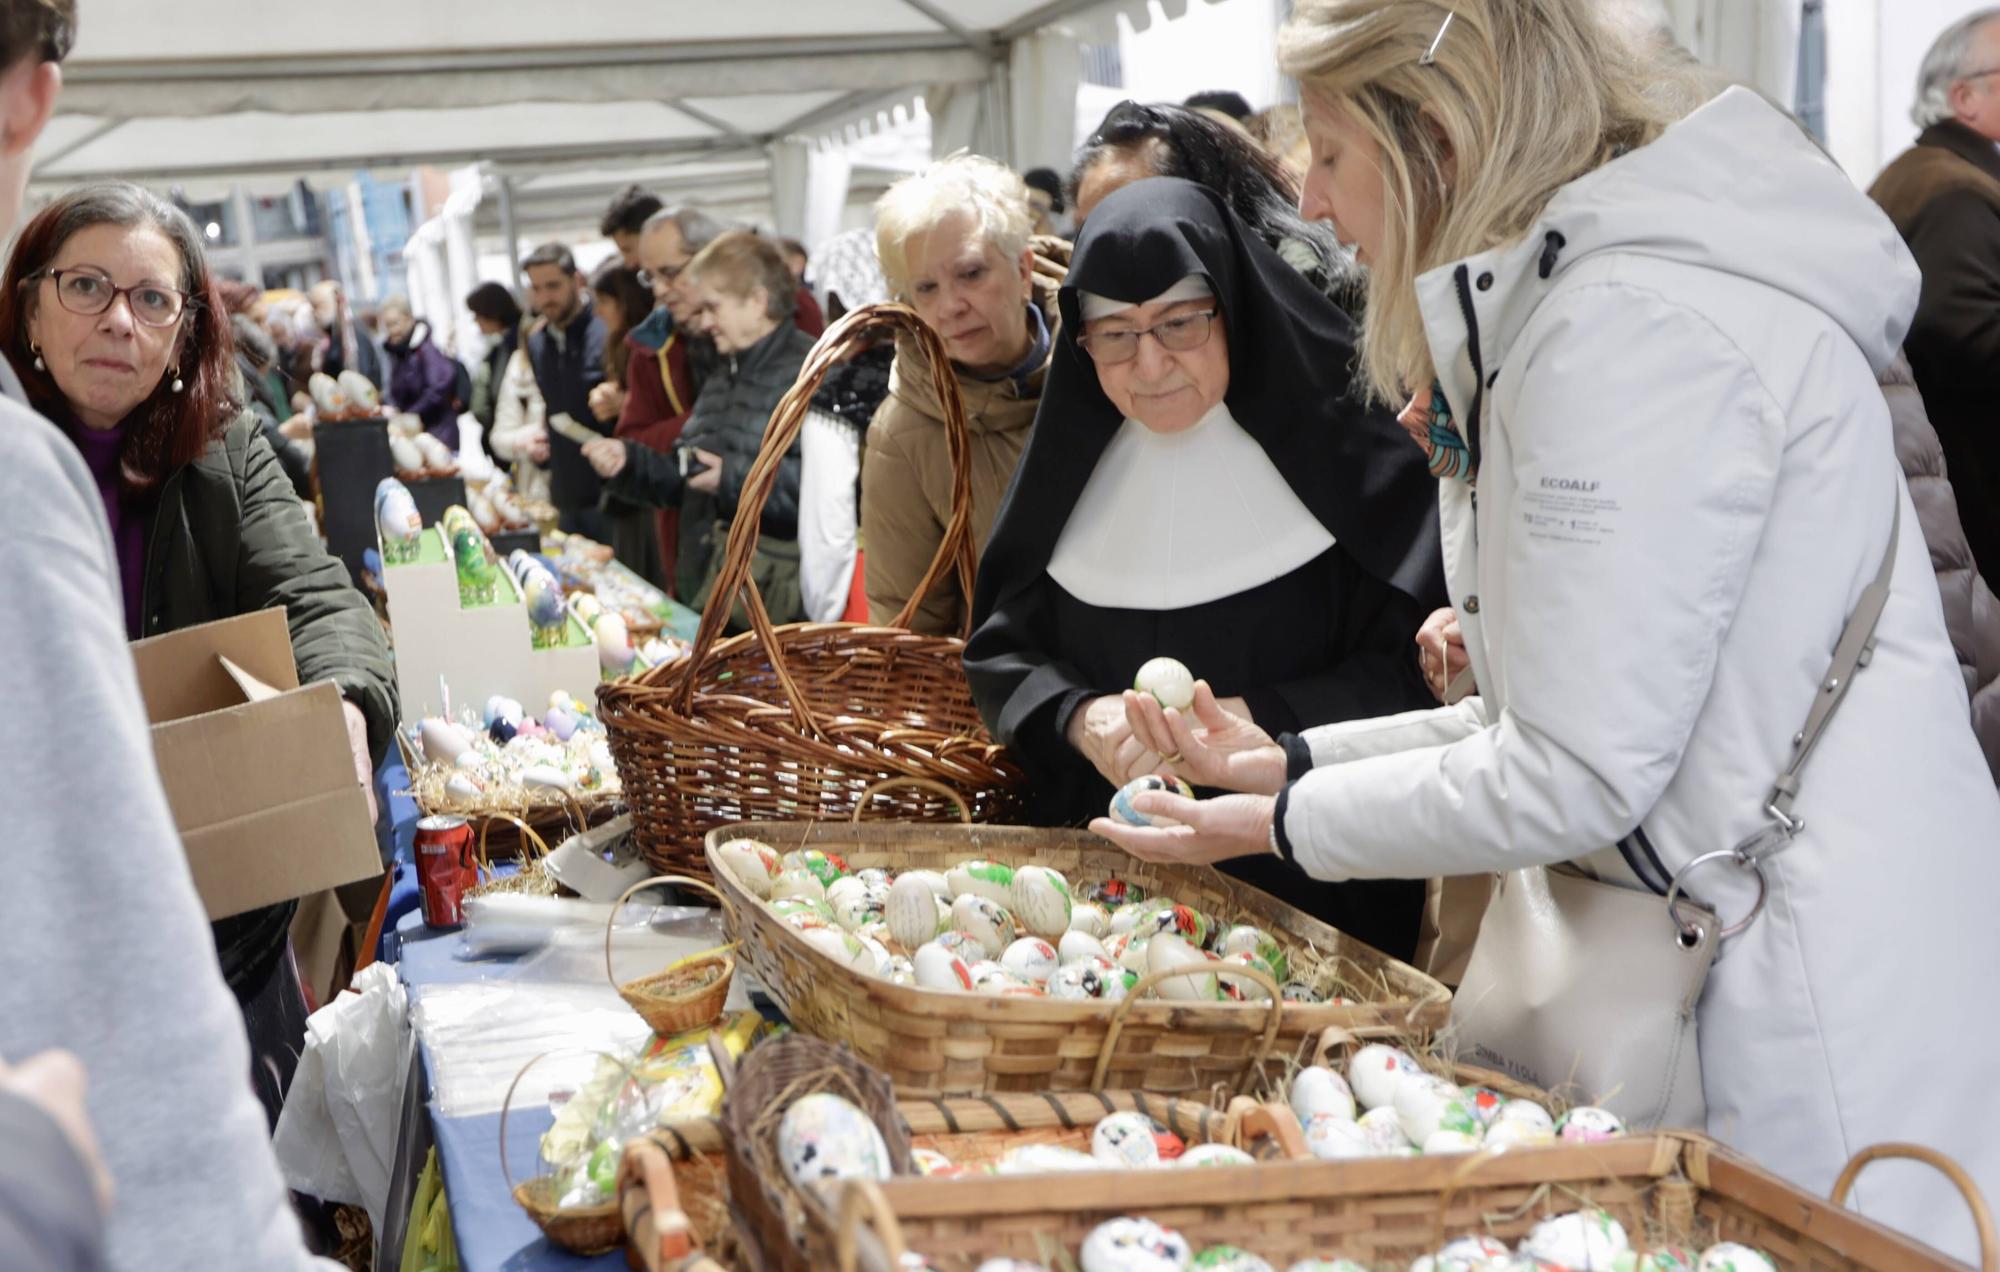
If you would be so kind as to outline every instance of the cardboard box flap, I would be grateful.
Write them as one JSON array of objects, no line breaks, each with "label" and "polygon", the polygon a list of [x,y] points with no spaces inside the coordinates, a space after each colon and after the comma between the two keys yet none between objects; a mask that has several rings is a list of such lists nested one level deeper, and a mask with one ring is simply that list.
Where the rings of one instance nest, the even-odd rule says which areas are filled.
[{"label": "cardboard box flap", "polygon": [[340,694],[332,682],[322,682],[257,703],[246,703],[154,726],[153,737],[157,762],[176,822],[184,830],[232,821],[259,810],[313,797],[329,789],[360,789],[340,707]]},{"label": "cardboard box flap", "polygon": [[279,607],[188,628],[135,642],[131,648],[149,718],[154,723],[178,720],[245,703],[247,693],[224,665],[224,659],[262,684],[283,691],[299,687],[285,610]]},{"label": "cardboard box flap", "polygon": [[365,794],[357,782],[344,789],[322,791],[307,799],[255,809],[234,821],[183,831],[183,842],[195,886],[211,921],[381,875],[382,865],[367,823]]}]

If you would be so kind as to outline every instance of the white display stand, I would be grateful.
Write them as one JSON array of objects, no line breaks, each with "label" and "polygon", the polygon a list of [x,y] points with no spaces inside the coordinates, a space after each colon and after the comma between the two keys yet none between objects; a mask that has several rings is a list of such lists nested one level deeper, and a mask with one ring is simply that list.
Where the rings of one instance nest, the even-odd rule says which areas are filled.
[{"label": "white display stand", "polygon": [[387,593],[403,719],[410,721],[441,712],[440,676],[448,684],[454,708],[469,706],[478,711],[495,694],[518,700],[531,715],[539,716],[553,692],[563,689],[585,703],[592,700],[601,673],[594,643],[574,617],[566,620],[573,645],[547,649],[534,649],[531,626],[518,587],[503,566],[499,571],[495,604],[462,609],[456,571],[441,526],[425,527],[419,559],[403,564],[384,564],[383,581]]}]

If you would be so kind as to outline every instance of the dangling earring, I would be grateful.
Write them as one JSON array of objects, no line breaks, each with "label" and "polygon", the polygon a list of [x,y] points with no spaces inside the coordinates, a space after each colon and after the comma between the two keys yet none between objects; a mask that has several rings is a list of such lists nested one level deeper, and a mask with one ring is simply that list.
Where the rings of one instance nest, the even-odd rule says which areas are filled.
[{"label": "dangling earring", "polygon": [[176,367],[173,373],[174,377],[170,386],[170,391],[176,394],[182,393],[184,387],[184,383],[180,376],[178,367]]},{"label": "dangling earring", "polygon": [[46,364],[42,356],[38,343],[31,342],[31,350],[34,354],[33,367],[38,372],[46,372]]}]

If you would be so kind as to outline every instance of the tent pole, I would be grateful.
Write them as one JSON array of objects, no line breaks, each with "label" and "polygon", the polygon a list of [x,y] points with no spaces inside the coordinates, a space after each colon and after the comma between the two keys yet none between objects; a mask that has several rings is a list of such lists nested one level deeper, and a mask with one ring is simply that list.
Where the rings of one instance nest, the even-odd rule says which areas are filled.
[{"label": "tent pole", "polygon": [[520,267],[521,253],[515,214],[511,176],[503,172],[497,178],[498,211],[502,236],[509,263],[510,289],[518,290],[520,283]]}]

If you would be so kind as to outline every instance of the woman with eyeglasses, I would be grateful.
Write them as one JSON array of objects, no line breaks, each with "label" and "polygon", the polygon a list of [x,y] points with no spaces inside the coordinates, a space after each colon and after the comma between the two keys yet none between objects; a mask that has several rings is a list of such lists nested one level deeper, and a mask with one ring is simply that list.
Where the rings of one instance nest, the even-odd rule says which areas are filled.
[{"label": "woman with eyeglasses", "polygon": [[[393,671],[383,630],[342,564],[323,549],[255,417],[239,400],[230,325],[194,227],[178,209],[135,185],[90,186],[61,195],[23,227],[0,286],[0,340],[33,405],[75,443],[98,482],[120,570],[128,635],[135,639],[277,606],[285,607],[300,682],[332,679],[342,692],[358,780],[371,790],[374,764],[391,740],[397,713]],[[226,918],[212,925],[224,975],[246,1013],[259,1094],[274,1125],[304,1031],[304,1002],[287,943],[294,902]]]},{"label": "woman with eyeglasses", "polygon": [[[1076,825],[1102,813],[1116,789],[1137,776],[1174,769],[1180,757],[1155,751],[1134,731],[1122,694],[1148,659],[1173,656],[1209,683],[1227,708],[1276,731],[1427,705],[1410,635],[1442,598],[1434,482],[1389,413],[1364,408],[1348,393],[1353,326],[1337,307],[1239,220],[1218,192],[1176,178],[1137,181],[1106,197],[1087,220],[1060,295],[1060,334],[1031,439],[980,565],[966,668],[986,722],[1029,772],[1041,822]],[[1234,873],[1393,955],[1409,958],[1417,942],[1422,882],[1322,885],[1270,858],[1235,865]]]}]

